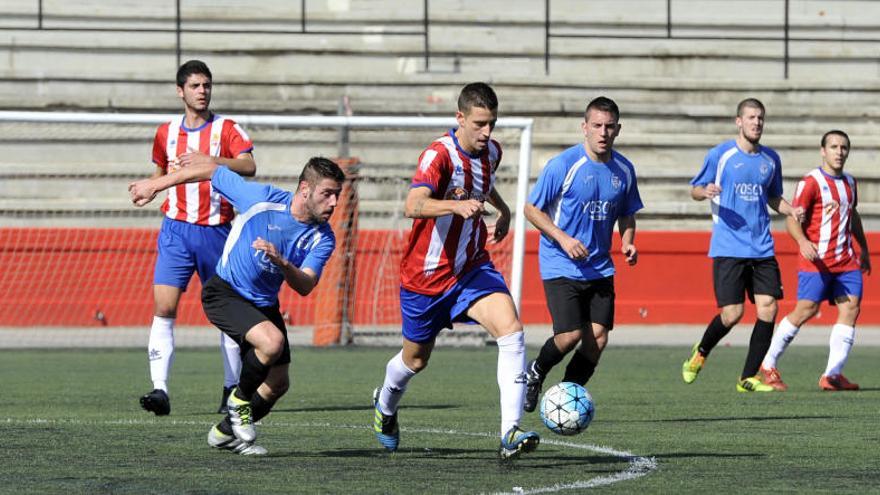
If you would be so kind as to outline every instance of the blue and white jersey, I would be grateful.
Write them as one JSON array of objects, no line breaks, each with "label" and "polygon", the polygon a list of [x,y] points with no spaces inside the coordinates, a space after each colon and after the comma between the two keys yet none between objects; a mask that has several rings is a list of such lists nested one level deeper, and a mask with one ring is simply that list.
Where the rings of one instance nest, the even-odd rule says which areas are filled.
[{"label": "blue and white jersey", "polygon": [[770,231],[770,217],[767,206],[768,198],[781,197],[783,193],[781,163],[779,156],[773,149],[760,145],[757,153],[747,153],[739,149],[735,140],[728,140],[711,149],[706,156],[702,169],[689,183],[693,186],[705,186],[713,182],[721,187],[721,193],[711,200],[713,228],[709,253],[710,257],[762,258],[774,256],[774,246]]},{"label": "blue and white jersey", "polygon": [[308,224],[297,221],[291,213],[292,192],[279,189],[267,184],[248,182],[224,166],[219,166],[213,174],[211,184],[219,193],[229,200],[239,212],[234,220],[215,272],[246,299],[261,307],[278,304],[278,293],[285,280],[282,271],[265,256],[264,252],[250,246],[259,237],[272,243],[284,258],[301,269],[310,268],[320,277],[324,265],[331,255],[335,246],[335,237],[328,223]]},{"label": "blue and white jersey", "polygon": [[618,218],[632,215],[643,207],[640,197],[633,165],[622,155],[612,150],[611,159],[606,163],[591,161],[582,143],[569,148],[549,161],[541,173],[528,198],[528,202],[548,215],[554,224],[570,236],[581,241],[590,254],[583,260],[573,260],[553,239],[542,234],[539,246],[539,260],[541,276],[544,280],[562,277],[578,280],[592,280],[612,276],[615,272],[609,253],[614,226]]}]

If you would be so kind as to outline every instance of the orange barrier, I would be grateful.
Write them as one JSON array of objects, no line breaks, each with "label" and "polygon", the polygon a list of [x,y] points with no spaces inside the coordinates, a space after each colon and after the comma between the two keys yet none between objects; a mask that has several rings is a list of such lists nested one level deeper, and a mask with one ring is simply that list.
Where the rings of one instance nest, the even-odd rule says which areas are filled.
[{"label": "orange barrier", "polygon": [[[0,228],[0,326],[122,326],[147,325],[152,315],[151,287],[157,233],[156,229]],[[636,267],[627,267],[615,253],[617,301],[616,322],[623,324],[707,323],[716,312],[711,280],[711,261],[707,256],[709,232],[640,232],[636,237],[641,259]],[[360,230],[353,242],[358,271],[353,286],[342,291],[326,270],[319,287],[335,291],[335,302],[318,304],[320,292],[304,299],[285,287],[279,296],[282,309],[291,324],[312,325],[325,309],[338,313],[348,289],[350,320],[355,325],[399,325],[398,270],[405,232],[374,230]],[[549,324],[537,259],[537,232],[529,231],[527,236],[523,283],[522,318],[525,324]],[[780,316],[793,308],[796,292],[796,245],[785,233],[775,233],[776,243],[786,297],[780,304]],[[199,300],[200,286],[196,277],[182,299],[177,318],[181,325],[207,325]],[[874,298],[879,281],[877,275],[865,278],[865,296],[859,322],[880,325],[880,306]],[[503,243],[490,249],[497,267],[508,274],[510,260],[502,255],[510,252],[511,235]],[[818,322],[832,322],[837,311],[824,305]],[[868,242],[876,249],[880,244],[880,233],[870,233]],[[749,304],[745,321],[753,321],[753,311]]]}]

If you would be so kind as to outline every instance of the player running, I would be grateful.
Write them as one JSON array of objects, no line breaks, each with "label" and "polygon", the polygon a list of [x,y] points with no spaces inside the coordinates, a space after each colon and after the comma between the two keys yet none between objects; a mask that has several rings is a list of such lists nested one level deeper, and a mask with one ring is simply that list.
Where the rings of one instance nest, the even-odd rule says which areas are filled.
[{"label": "player running", "polygon": [[779,267],[774,255],[774,245],[770,230],[770,219],[767,206],[784,215],[791,216],[800,221],[804,209],[792,207],[783,197],[781,161],[775,150],[760,144],[764,125],[765,107],[758,99],[748,98],[738,104],[735,122],[739,132],[736,138],[723,142],[709,151],[700,172],[692,180],[691,198],[698,201],[711,200],[713,226],[709,254],[713,261],[713,280],[716,299],[720,312],[708,325],[700,341],[694,345],[690,357],[682,364],[682,379],[688,384],[694,382],[710,352],[743,317],[745,292],[755,305],[757,314],[743,370],[736,384],[736,390],[742,392],[773,392],[775,387],[763,382],[758,375],[760,364],[770,345],[774,324],[778,309],[777,300],[783,297]]},{"label": "player running", "polygon": [[225,244],[214,276],[203,286],[202,301],[208,319],[241,347],[242,369],[238,385],[227,399],[228,413],[220,423],[212,427],[208,434],[209,445],[247,455],[263,455],[267,450],[255,444],[256,434],[255,423],[268,414],[276,402],[289,388],[288,370],[291,356],[285,321],[279,309],[278,294],[284,282],[301,296],[306,296],[317,286],[323,268],[335,247],[335,238],[328,222],[336,206],[345,176],[339,166],[326,158],[311,158],[302,170],[296,192],[283,191],[267,184],[247,182],[227,168],[212,163],[192,166],[162,177],[135,182],[129,186],[132,201],[139,206],[146,204],[160,191],[175,185],[210,179],[211,186],[231,202],[240,213]]},{"label": "player running", "polygon": [[[819,381],[819,388],[830,391],[859,390],[859,385],[849,381],[842,373],[854,341],[856,320],[859,315],[863,284],[862,272],[870,274],[871,266],[867,241],[857,207],[858,199],[856,179],[843,170],[850,151],[850,141],[847,134],[839,130],[832,130],[822,135],[820,151],[823,164],[803,177],[796,189],[793,205],[803,207],[807,217],[802,224],[789,217],[787,224],[788,232],[798,244],[800,253],[798,272],[798,299],[795,309],[780,321],[762,365],[761,372],[765,381],[781,390],[787,389],[777,368],[777,362],[803,325],[817,313],[823,299],[837,306],[838,318],[831,331],[827,366]],[[860,252],[858,257],[853,249],[853,238],[859,244]]]},{"label": "player running", "polygon": [[[170,188],[161,209],[165,214],[158,238],[158,255],[155,265],[153,286],[154,312],[148,343],[148,356],[153,390],[139,398],[141,407],[158,415],[170,414],[170,399],[168,393],[168,381],[174,358],[174,328],[179,300],[196,271],[203,285],[212,277],[234,216],[233,206],[215,190],[209,180]],[[252,153],[253,143],[241,127],[232,120],[214,114],[209,108],[212,91],[212,75],[205,63],[191,59],[179,67],[177,74],[177,93],[184,105],[184,114],[167,123],[160,125],[155,136],[152,155],[155,170],[151,178],[157,178],[183,168],[204,164],[223,165],[240,175],[254,176],[256,167]],[[224,367],[224,385],[219,412],[225,413],[226,397],[237,382],[241,366],[238,346],[221,332],[221,351]]]},{"label": "player running", "polygon": [[[452,328],[452,322],[479,322],[496,340],[498,349],[497,380],[500,389],[501,425],[500,458],[510,459],[537,448],[540,440],[537,433],[519,428],[525,391],[525,348],[523,330],[507,287],[501,275],[495,269],[484,246],[490,235],[496,243],[508,234],[510,210],[494,187],[495,173],[503,155],[499,143],[490,138],[497,118],[498,101],[494,91],[485,83],[472,83],[464,87],[459,96],[456,117],[459,126],[433,142],[421,155],[405,204],[405,214],[414,220],[400,269],[403,348],[387,364],[383,385],[374,391],[374,432],[381,445],[394,452],[399,446],[398,405],[410,380],[427,366],[437,334],[444,328]],[[486,227],[483,218],[485,200],[497,209],[499,215],[492,229]]]}]

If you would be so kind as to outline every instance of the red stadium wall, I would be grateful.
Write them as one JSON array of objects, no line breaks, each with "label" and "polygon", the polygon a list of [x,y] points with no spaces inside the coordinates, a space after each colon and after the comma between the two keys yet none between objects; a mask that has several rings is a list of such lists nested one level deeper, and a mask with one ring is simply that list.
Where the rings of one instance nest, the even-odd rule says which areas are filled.
[{"label": "red stadium wall", "polygon": [[[142,229],[2,228],[0,232],[0,285],[0,326],[131,326],[148,324],[152,314],[151,284],[157,231]],[[715,313],[710,260],[706,257],[709,241],[708,232],[640,232],[637,237],[640,258],[637,267],[628,267],[615,254],[617,299],[616,322],[623,324],[706,323]],[[396,324],[399,320],[397,277],[403,234],[389,231],[360,231],[356,240],[357,281],[354,290],[353,316],[355,324]],[[525,324],[547,324],[550,320],[545,305],[537,258],[537,232],[528,232],[523,285],[522,318]],[[793,308],[796,291],[796,246],[785,233],[775,233],[777,253],[782,271],[786,297],[781,303],[781,315]],[[281,307],[294,325],[312,325],[319,299],[297,297],[286,287],[281,294]],[[182,299],[178,317],[181,325],[207,325],[199,300],[200,285],[196,277]],[[877,293],[877,276],[867,278],[860,323],[880,324],[880,305],[872,296]],[[835,311],[824,306],[819,322],[833,322]],[[507,271],[509,260],[500,257],[498,248],[492,251],[500,268]],[[870,246],[880,246],[880,232],[868,234]],[[750,310],[746,319],[755,318]]]}]

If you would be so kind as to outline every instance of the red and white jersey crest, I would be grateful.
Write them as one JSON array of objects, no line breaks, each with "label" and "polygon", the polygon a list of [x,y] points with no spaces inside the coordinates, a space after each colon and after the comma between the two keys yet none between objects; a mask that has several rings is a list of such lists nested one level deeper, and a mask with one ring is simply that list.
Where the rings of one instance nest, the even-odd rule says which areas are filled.
[{"label": "red and white jersey crest", "polygon": [[[233,121],[213,114],[211,120],[196,129],[188,129],[183,124],[183,116],[178,117],[167,123],[160,125],[156,132],[152,155],[153,163],[171,173],[178,169],[178,157],[188,152],[198,151],[211,156],[233,158],[253,150],[253,142],[241,127]],[[168,218],[200,225],[217,225],[230,222],[234,216],[233,206],[212,188],[210,180],[177,185],[168,189],[167,197],[161,208]]]},{"label": "red and white jersey crest", "polygon": [[[402,286],[407,290],[428,295],[436,295],[445,292],[462,276],[473,268],[491,260],[485,248],[487,237],[487,228],[481,216],[465,220],[459,216],[452,214],[434,218],[415,219],[402,260],[400,273]],[[501,160],[502,151],[498,141],[490,140],[486,148],[478,155],[470,155],[460,148],[452,131],[435,140],[421,155],[410,187],[427,187],[431,189],[433,199],[461,200],[472,199],[486,201],[494,186],[495,172]]]},{"label": "red and white jersey crest", "polygon": [[859,269],[859,263],[855,256],[852,244],[851,223],[852,213],[857,204],[857,188],[855,179],[851,175],[844,173],[841,177],[832,176],[816,168],[808,174],[798,183],[792,204],[796,207],[801,205],[805,211],[805,221],[802,226],[807,239],[817,245],[818,259],[813,263],[799,256],[799,270],[815,272],[820,271],[841,272]]}]

